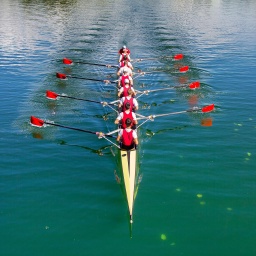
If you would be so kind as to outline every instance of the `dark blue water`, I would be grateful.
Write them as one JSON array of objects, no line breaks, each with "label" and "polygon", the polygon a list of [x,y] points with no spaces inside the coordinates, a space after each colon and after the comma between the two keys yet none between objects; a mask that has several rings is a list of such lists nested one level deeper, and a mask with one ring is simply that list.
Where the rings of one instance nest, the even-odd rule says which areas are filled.
[{"label": "dark blue water", "polygon": [[[1,255],[170,255],[255,255],[256,167],[255,133],[256,125],[255,112],[256,30],[255,1],[117,1],[16,1],[2,1],[0,13],[0,71],[1,75],[0,182],[0,215]],[[31,115],[66,125],[89,130],[106,132],[115,129],[114,121],[116,114],[110,109],[97,104],[66,99],[51,101],[45,98],[45,91],[50,90],[72,96],[103,101],[115,100],[115,88],[100,82],[76,79],[58,80],[54,74],[58,72],[84,77],[115,80],[115,69],[79,64],[68,66],[62,65],[62,58],[67,57],[77,61],[117,64],[117,51],[124,43],[131,49],[133,59],[175,55],[182,52],[185,56],[179,63],[164,59],[151,60],[134,63],[135,70],[152,71],[161,70],[161,72],[148,73],[135,79],[137,88],[150,90],[185,84],[199,80],[202,86],[197,90],[182,89],[156,92],[139,98],[140,114],[147,115],[182,111],[195,107],[215,103],[215,111],[207,114],[187,113],[157,118],[152,122],[145,123],[140,130],[140,176],[134,209],[133,239],[130,238],[128,209],[121,187],[116,181],[114,170],[119,175],[118,167],[110,149],[110,143],[88,134],[55,127],[36,128],[30,126],[29,119]],[[191,67],[188,73],[181,74],[176,70],[183,65]]]}]

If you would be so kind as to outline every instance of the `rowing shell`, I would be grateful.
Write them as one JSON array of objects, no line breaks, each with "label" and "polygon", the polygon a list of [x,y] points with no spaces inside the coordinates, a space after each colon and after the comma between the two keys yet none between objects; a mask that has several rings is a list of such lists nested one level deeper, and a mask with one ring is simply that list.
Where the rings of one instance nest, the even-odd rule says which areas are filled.
[{"label": "rowing shell", "polygon": [[137,155],[137,151],[136,149],[128,150],[120,149],[120,157],[122,169],[122,173],[124,184],[126,196],[130,218],[130,222],[132,225],[133,221],[133,210],[135,195],[135,187],[136,173]]},{"label": "rowing shell", "polygon": [[130,222],[131,224],[133,222],[132,217],[133,213],[134,197],[135,186],[136,170],[136,162],[137,152],[134,148],[134,150],[128,150],[130,151],[124,150],[120,150],[120,154],[122,167],[122,172],[124,180],[126,195],[129,210],[130,218]]}]

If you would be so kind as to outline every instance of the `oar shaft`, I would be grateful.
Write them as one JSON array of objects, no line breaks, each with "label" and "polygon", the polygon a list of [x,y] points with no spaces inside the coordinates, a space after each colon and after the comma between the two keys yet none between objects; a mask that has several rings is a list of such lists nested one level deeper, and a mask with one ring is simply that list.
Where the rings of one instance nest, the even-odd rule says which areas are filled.
[{"label": "oar shaft", "polygon": [[177,86],[171,86],[167,88],[163,88],[151,90],[141,91],[137,91],[136,89],[136,93],[143,94],[147,94],[153,92],[168,90],[172,90],[175,89],[188,87],[188,85],[179,85]]},{"label": "oar shaft", "polygon": [[85,80],[98,81],[103,81],[103,80],[91,78],[87,78],[74,76],[69,76],[67,77],[73,78]]},{"label": "oar shaft", "polygon": [[114,81],[105,80],[99,79],[89,78],[81,77],[73,76],[69,76],[67,77],[73,78],[85,80],[96,81],[104,82],[109,83],[117,83]]},{"label": "oar shaft", "polygon": [[66,126],[59,124],[49,122],[45,121],[44,122],[44,123],[50,125],[59,127],[68,129],[73,130],[84,132],[92,134],[96,134],[96,132],[86,130],[78,128],[77,128]]},{"label": "oar shaft", "polygon": [[[98,66],[102,66],[110,68],[110,67],[112,68],[116,68],[120,67],[118,65],[104,64],[99,63],[95,63],[80,61],[75,61],[75,63],[81,64],[85,64]],[[73,60],[67,58],[63,58],[63,63],[69,65],[73,64],[74,63]]]},{"label": "oar shaft", "polygon": [[106,102],[102,102],[88,99],[79,98],[71,96],[65,95],[58,95],[58,97],[60,97],[72,99],[84,101],[89,102],[101,104],[105,106],[108,105],[116,105],[112,102],[110,103]]},{"label": "oar shaft", "polygon": [[[152,120],[157,117],[160,117],[173,115],[180,114],[188,112],[193,112],[197,111],[202,110],[202,108],[194,107],[194,108],[183,111],[175,112],[167,113],[163,114],[153,115],[145,117],[137,118],[137,120],[146,119]],[[210,107],[209,105],[209,109],[211,106],[211,111],[210,109],[205,111],[204,112],[208,111],[206,112],[208,112],[212,111],[213,107],[212,104]]]},{"label": "oar shaft", "polygon": [[98,66],[109,67],[114,68],[118,68],[118,66],[117,65],[103,64],[98,63],[84,62],[78,62],[76,63],[91,65]]},{"label": "oar shaft", "polygon": [[137,62],[146,60],[150,60],[163,59],[168,58],[172,58],[175,56],[161,56],[163,57],[159,57],[147,58],[142,58],[133,60],[131,61]]},{"label": "oar shaft", "polygon": [[101,103],[102,102],[98,101],[86,99],[79,98],[65,95],[57,95],[60,97],[72,99],[84,101],[89,102],[97,103]]},{"label": "oar shaft", "polygon": [[167,116],[172,115],[184,113],[191,112],[193,112],[201,110],[202,108],[195,107],[184,111],[175,112],[163,114],[155,115],[153,116],[154,118],[157,117]]},{"label": "oar shaft", "polygon": [[167,116],[172,115],[184,113],[188,112],[187,109],[186,111],[182,111],[169,113],[156,115],[153,116],[154,118],[157,117]]},{"label": "oar shaft", "polygon": [[[44,122],[44,123],[50,125],[54,126],[68,129],[78,131],[84,132],[92,134],[97,134],[97,132],[95,132],[83,129],[77,128],[66,126],[59,124],[49,122],[45,121]],[[115,137],[110,135],[105,135],[105,136],[110,137]]]}]

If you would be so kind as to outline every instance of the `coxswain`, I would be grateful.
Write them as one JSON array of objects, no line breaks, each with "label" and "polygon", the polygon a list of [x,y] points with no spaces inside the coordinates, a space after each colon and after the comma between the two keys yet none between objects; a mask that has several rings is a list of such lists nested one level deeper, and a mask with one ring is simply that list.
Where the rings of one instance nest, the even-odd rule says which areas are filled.
[{"label": "coxswain", "polygon": [[125,150],[129,150],[136,149],[139,143],[138,142],[137,134],[136,131],[131,128],[132,122],[133,121],[129,118],[127,118],[125,122],[126,126],[126,128],[125,129],[121,129],[117,137],[117,141],[120,142],[120,148]]},{"label": "coxswain", "polygon": [[114,123],[117,124],[121,124],[122,129],[125,129],[127,127],[125,121],[126,123],[126,119],[129,118],[132,120],[132,126],[131,124],[132,129],[136,129],[136,126],[138,122],[137,121],[135,113],[130,110],[130,104],[128,101],[125,105],[125,111],[121,112],[117,117]]},{"label": "coxswain", "polygon": [[119,51],[120,56],[119,58],[119,62],[123,61],[125,56],[126,58],[127,56],[127,58],[130,62],[130,50],[124,45]]},{"label": "coxswain", "polygon": [[136,93],[133,87],[131,87],[129,79],[125,79],[125,86],[121,87],[119,91],[118,90],[118,95],[119,99],[121,97],[125,97],[129,95],[128,92],[129,89],[133,90],[132,91],[132,96],[136,96]]},{"label": "coxswain", "polygon": [[128,74],[127,69],[124,69],[123,71],[123,75],[121,76],[120,77],[118,81],[118,87],[121,88],[119,87],[124,87],[125,85],[125,80],[128,79],[131,86],[133,86],[133,81],[132,77]]},{"label": "coxswain", "polygon": [[130,110],[133,111],[138,110],[138,103],[136,99],[132,97],[133,93],[132,89],[130,88],[128,91],[128,96],[124,97],[123,96],[120,100],[119,107],[120,108],[123,110],[121,111],[125,111],[125,105],[128,101],[130,104]]}]

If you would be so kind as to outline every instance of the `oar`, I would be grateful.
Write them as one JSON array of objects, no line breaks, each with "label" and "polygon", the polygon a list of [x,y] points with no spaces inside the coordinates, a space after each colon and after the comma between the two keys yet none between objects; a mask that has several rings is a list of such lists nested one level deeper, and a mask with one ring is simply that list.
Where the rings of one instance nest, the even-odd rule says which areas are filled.
[{"label": "oar", "polygon": [[104,134],[101,132],[96,132],[82,129],[78,128],[71,127],[62,125],[61,124],[57,124],[52,122],[45,121],[34,116],[31,116],[30,121],[31,125],[34,126],[39,127],[43,127],[45,124],[55,126],[72,130],[79,131],[83,132],[98,135],[96,136],[101,137],[105,136],[115,138],[114,136],[110,135]]},{"label": "oar", "polygon": [[167,88],[163,88],[151,90],[140,91],[136,90],[135,89],[136,93],[141,94],[135,98],[137,98],[137,99],[141,96],[145,94],[146,95],[148,95],[148,93],[159,91],[167,90],[171,90],[175,89],[184,88],[188,87],[189,88],[192,90],[198,89],[200,86],[200,82],[198,81],[194,81],[196,82],[193,82],[188,85],[183,85],[171,86]]},{"label": "oar", "polygon": [[[137,74],[143,75],[147,74],[160,72],[167,71],[169,70],[159,70],[147,71],[143,71],[139,69],[137,72],[138,73],[134,73],[136,72],[132,73],[135,74],[139,73]],[[178,69],[180,71],[178,72],[185,73],[189,70],[189,66],[183,66]]]},{"label": "oar", "polygon": [[208,105],[201,108],[197,107],[194,107],[190,109],[183,111],[167,113],[165,114],[151,115],[147,117],[143,118],[137,118],[137,120],[145,119],[149,119],[152,120],[157,117],[159,117],[173,115],[189,112],[196,112],[201,111],[202,113],[206,113],[210,112],[214,110],[214,104],[210,104],[212,105]]},{"label": "oar", "polygon": [[164,56],[152,58],[143,58],[132,60],[134,62],[138,62],[146,60],[150,60],[161,59],[166,59],[170,58],[174,60],[179,60],[183,59],[184,55],[182,54],[177,54],[173,56]]},{"label": "oar", "polygon": [[[118,65],[102,64],[97,63],[85,62],[81,62],[79,61],[74,63],[82,64],[86,64],[90,65],[101,66],[109,68],[116,68],[120,67]],[[67,58],[63,58],[63,63],[67,65],[71,65],[74,64],[73,60]]]},{"label": "oar", "polygon": [[68,78],[73,78],[87,80],[96,81],[100,81],[106,83],[106,84],[111,83],[116,83],[115,81],[105,80],[90,78],[79,77],[68,75],[61,73],[56,73],[56,77],[60,79],[64,80]]},{"label": "oar", "polygon": [[63,95],[58,94],[55,92],[48,90],[46,92],[46,97],[49,99],[53,100],[57,100],[58,97],[73,99],[78,100],[89,102],[98,103],[102,104],[103,106],[110,105],[116,105],[112,102],[110,103],[97,101],[93,100],[86,99],[74,97],[62,94]]}]

